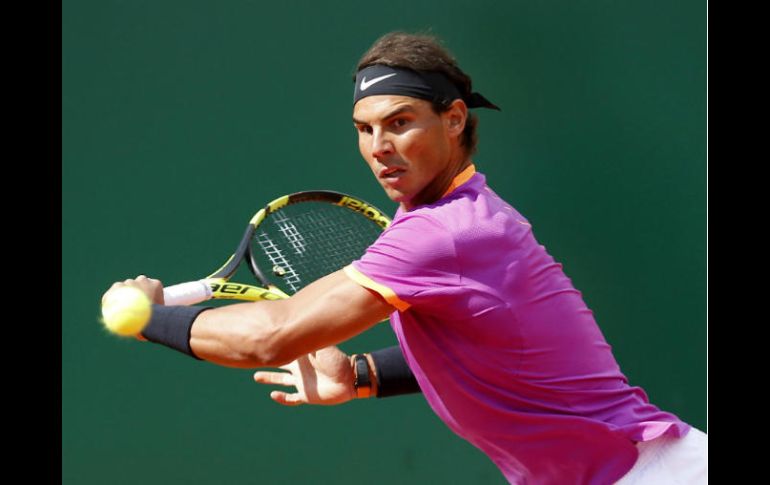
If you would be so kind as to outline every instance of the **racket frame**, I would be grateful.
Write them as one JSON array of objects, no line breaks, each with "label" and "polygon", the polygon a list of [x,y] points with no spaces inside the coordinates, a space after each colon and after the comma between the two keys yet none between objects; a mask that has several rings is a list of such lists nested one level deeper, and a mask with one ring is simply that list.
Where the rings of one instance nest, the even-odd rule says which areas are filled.
[{"label": "racket frame", "polygon": [[[294,193],[277,198],[267,204],[252,217],[236,250],[221,267],[199,282],[209,286],[210,294],[206,299],[233,299],[246,301],[275,300],[289,298],[289,295],[269,281],[259,267],[251,250],[251,241],[258,227],[268,216],[286,206],[310,201],[331,203],[359,213],[370,220],[384,230],[390,225],[391,219],[379,209],[360,199],[340,192],[324,190],[313,190]],[[263,287],[228,281],[236,272],[244,260],[250,271]]]}]

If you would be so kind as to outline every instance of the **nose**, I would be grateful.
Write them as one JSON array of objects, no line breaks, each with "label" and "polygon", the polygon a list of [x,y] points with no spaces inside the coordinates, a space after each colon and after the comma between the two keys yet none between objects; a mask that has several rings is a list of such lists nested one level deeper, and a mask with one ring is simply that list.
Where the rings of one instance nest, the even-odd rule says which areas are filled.
[{"label": "nose", "polygon": [[386,133],[381,130],[375,128],[373,132],[371,142],[372,142],[371,147],[372,156],[377,159],[383,158],[393,153],[394,149],[392,143]]}]

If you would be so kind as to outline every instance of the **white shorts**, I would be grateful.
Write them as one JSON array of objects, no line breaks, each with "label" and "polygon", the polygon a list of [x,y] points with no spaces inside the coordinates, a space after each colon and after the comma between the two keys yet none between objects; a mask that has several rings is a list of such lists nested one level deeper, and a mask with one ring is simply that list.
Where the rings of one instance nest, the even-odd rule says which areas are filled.
[{"label": "white shorts", "polygon": [[631,470],[618,481],[616,485],[635,485],[654,484],[658,485],[701,484],[708,484],[708,444],[707,435],[693,426],[684,438],[679,438],[664,436],[645,442],[640,442],[636,444],[639,451],[639,458]]}]

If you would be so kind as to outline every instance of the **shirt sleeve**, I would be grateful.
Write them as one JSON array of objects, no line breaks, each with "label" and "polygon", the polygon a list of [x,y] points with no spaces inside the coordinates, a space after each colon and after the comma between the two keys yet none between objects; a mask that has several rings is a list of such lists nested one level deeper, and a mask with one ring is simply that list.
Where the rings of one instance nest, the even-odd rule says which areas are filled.
[{"label": "shirt sleeve", "polygon": [[406,311],[409,307],[427,308],[441,304],[441,299],[451,296],[452,290],[459,287],[460,275],[453,239],[450,232],[438,221],[428,215],[407,213],[398,219],[369,247],[364,255],[344,269],[346,274],[358,283],[378,293],[387,301],[401,311]]}]

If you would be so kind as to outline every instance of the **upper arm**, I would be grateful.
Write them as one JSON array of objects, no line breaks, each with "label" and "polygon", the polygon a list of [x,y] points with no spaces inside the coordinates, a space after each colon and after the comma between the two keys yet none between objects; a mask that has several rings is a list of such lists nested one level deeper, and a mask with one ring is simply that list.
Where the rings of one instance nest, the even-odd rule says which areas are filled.
[{"label": "upper arm", "polygon": [[275,328],[271,344],[274,353],[273,360],[279,365],[290,362],[300,356],[312,351],[347,340],[387,318],[395,309],[380,296],[371,290],[365,288],[346,275],[342,269],[315,281],[287,300],[276,302],[276,309],[280,315],[281,324]]}]

